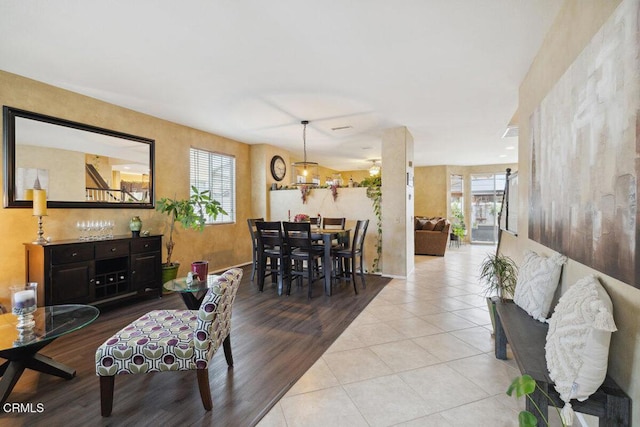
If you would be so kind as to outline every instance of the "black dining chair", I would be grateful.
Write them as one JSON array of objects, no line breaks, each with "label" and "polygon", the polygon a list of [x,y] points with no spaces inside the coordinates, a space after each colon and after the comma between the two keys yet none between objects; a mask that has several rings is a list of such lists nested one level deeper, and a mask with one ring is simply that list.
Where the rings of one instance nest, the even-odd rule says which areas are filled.
[{"label": "black dining chair", "polygon": [[255,276],[256,270],[258,269],[259,257],[258,249],[257,232],[255,223],[259,221],[264,221],[264,218],[248,218],[247,221],[252,241],[252,266],[251,281],[253,281]]},{"label": "black dining chair", "polygon": [[322,228],[325,229],[337,229],[344,230],[345,228],[346,222],[346,218],[342,217],[343,218],[334,218],[324,217],[323,220]]},{"label": "black dining chair", "polygon": [[[313,282],[324,277],[320,274],[319,259],[323,257],[324,249],[321,245],[314,244],[312,240],[311,225],[309,222],[302,222],[298,223],[292,222],[283,222],[285,240],[293,265],[291,272],[291,279],[295,278],[298,283],[306,276],[308,284],[308,298],[312,298],[312,286]],[[306,269],[303,267],[306,261]]]},{"label": "black dining chair", "polygon": [[[362,288],[366,287],[363,264],[364,246],[364,242],[368,226],[369,220],[358,220],[356,226],[352,243],[350,248],[332,250],[332,255],[335,260],[337,265],[344,265],[344,268],[341,268],[340,275],[343,279],[352,281],[355,293],[358,294],[355,277],[356,273],[359,273],[362,283]],[[359,272],[356,268],[357,264],[359,267]]]},{"label": "black dining chair", "polygon": [[[332,218],[328,217],[322,219],[322,229],[339,230],[345,230],[346,222],[346,218]],[[332,244],[332,248],[336,249],[343,248],[348,246],[348,242],[343,241],[344,237],[342,235],[337,239],[333,239]]]},{"label": "black dining chair", "polygon": [[287,294],[290,294],[291,279],[290,281],[291,260],[287,246],[283,234],[281,222],[271,222],[259,221],[255,223],[257,236],[258,248],[258,288],[261,293],[264,289],[264,281],[267,276],[277,277],[278,291],[280,294],[284,292],[285,281],[287,284]]}]

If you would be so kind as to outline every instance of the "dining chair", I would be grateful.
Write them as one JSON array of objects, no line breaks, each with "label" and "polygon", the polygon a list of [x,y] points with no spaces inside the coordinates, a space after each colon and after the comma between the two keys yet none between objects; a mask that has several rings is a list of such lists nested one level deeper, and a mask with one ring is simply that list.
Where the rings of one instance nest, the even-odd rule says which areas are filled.
[{"label": "dining chair", "polygon": [[291,261],[282,230],[282,223],[278,221],[255,222],[257,232],[258,252],[258,290],[263,293],[265,278],[269,276],[277,279],[279,293],[284,292],[284,286],[286,281],[287,287],[287,294],[290,294],[290,289],[291,283],[290,279]]},{"label": "dining chair", "polygon": [[[346,222],[346,218],[342,217],[343,218],[323,218],[322,221],[323,221],[322,228],[324,229],[328,229],[335,230],[333,229],[341,230],[345,230]],[[344,236],[341,236],[337,239],[333,239],[332,244],[332,248],[336,249],[338,248],[342,248],[346,247],[348,242],[343,241]]]},{"label": "dining chair", "polygon": [[259,221],[264,221],[264,218],[251,218],[246,220],[247,221],[252,241],[252,264],[251,281],[254,281],[256,271],[258,267],[258,263],[259,261],[258,256],[258,251],[257,232],[256,228],[255,223]]},{"label": "dining chair", "polygon": [[[324,249],[321,245],[314,244],[312,240],[311,225],[308,221],[299,223],[291,222],[283,222],[285,239],[293,265],[291,272],[291,280],[295,277],[297,282],[306,276],[308,284],[308,298],[311,299],[312,295],[312,286],[313,282],[324,277],[320,274],[319,259],[323,257]],[[307,269],[303,268],[306,261]]]},{"label": "dining chair", "polygon": [[325,229],[337,229],[344,230],[345,228],[346,222],[346,218],[342,217],[343,218],[330,218],[326,217],[324,218],[323,219],[323,223],[322,228]]},{"label": "dining chair", "polygon": [[363,264],[364,252],[364,242],[368,226],[369,220],[358,220],[356,225],[352,243],[350,248],[338,249],[332,251],[332,255],[336,261],[337,265],[344,265],[344,268],[341,268],[340,275],[343,279],[352,281],[355,293],[358,294],[355,277],[357,270],[355,265],[359,265],[359,273],[362,283],[362,288],[366,287]]},{"label": "dining chair", "polygon": [[212,402],[208,371],[212,357],[222,344],[228,366],[233,367],[230,338],[232,308],[243,273],[242,269],[234,268],[222,274],[211,287],[202,302],[198,310],[154,310],[142,316],[125,327],[107,340],[97,349],[95,354],[96,374],[100,380],[101,415],[106,418],[112,413],[115,379],[116,374],[139,374],[155,372],[195,370],[201,399],[206,411],[212,410]]}]

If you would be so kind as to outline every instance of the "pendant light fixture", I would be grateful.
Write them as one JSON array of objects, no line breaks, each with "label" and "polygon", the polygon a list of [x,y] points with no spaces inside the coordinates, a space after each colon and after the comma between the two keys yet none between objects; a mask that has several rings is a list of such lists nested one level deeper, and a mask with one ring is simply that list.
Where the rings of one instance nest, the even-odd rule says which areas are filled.
[{"label": "pendant light fixture", "polygon": [[306,142],[306,128],[310,121],[304,120],[300,122],[303,126],[303,162],[296,162],[292,163],[292,168],[293,166],[295,180],[294,184],[298,186],[306,185],[309,186],[318,186],[319,182],[318,163],[307,161]]},{"label": "pendant light fixture", "polygon": [[370,176],[375,176],[379,174],[380,172],[380,166],[376,164],[377,160],[372,160],[373,164],[369,169],[369,172]]}]

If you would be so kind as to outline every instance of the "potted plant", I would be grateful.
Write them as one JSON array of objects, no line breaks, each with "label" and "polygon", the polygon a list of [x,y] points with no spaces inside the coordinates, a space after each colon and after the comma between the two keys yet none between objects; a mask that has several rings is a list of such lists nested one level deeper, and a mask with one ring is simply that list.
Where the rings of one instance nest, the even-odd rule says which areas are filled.
[{"label": "potted plant", "polygon": [[462,242],[464,238],[466,231],[465,225],[464,222],[460,223],[456,222],[452,224],[452,232],[450,233],[450,237],[452,241],[458,242]]},{"label": "potted plant", "polygon": [[[543,416],[541,410],[531,396],[536,388],[551,402],[553,402],[553,400],[544,390],[539,387],[534,379],[529,375],[525,374],[515,378],[507,391],[507,395],[512,396],[515,392],[515,397],[519,398],[524,396],[532,402],[542,420],[541,421],[548,426],[550,425],[548,419]],[[519,414],[519,427],[535,427],[539,425],[536,415],[526,410],[522,410]],[[557,407],[555,408],[563,427],[567,426],[566,425]]]},{"label": "potted plant", "polygon": [[464,216],[462,210],[460,206],[460,202],[453,202],[451,207],[453,219],[452,221],[452,226],[451,239],[455,241],[461,242],[463,240],[466,233],[466,226],[464,222]]},{"label": "potted plant", "polygon": [[495,254],[488,254],[480,266],[480,274],[479,278],[483,282],[491,319],[495,332],[495,299],[505,300],[514,293],[517,280],[517,267],[514,261],[510,257],[497,253]]},{"label": "potted plant", "polygon": [[220,202],[212,199],[208,190],[199,191],[195,186],[191,186],[191,196],[187,199],[182,200],[167,198],[160,199],[157,204],[157,210],[166,214],[169,218],[169,236],[165,245],[167,250],[167,259],[163,266],[163,283],[176,277],[180,263],[172,262],[172,257],[174,246],[173,233],[176,223],[179,222],[183,228],[201,231],[205,228],[206,218],[210,216],[216,219],[219,214],[228,214],[221,206]]}]

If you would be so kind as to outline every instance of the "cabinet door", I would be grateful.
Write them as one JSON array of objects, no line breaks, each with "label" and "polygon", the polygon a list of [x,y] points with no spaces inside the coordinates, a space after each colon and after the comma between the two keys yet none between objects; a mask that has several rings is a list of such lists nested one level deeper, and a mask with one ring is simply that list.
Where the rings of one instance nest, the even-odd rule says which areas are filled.
[{"label": "cabinet door", "polygon": [[144,253],[136,254],[131,257],[131,271],[132,289],[142,293],[148,288],[151,289],[157,289],[161,288],[161,252],[151,252],[149,253]]},{"label": "cabinet door", "polygon": [[52,299],[51,304],[75,303],[88,303],[94,301],[94,288],[93,284],[94,278],[94,264],[92,260],[87,262],[66,264],[51,267],[51,281]]}]

